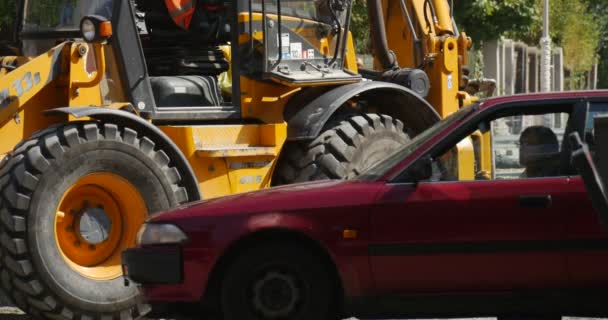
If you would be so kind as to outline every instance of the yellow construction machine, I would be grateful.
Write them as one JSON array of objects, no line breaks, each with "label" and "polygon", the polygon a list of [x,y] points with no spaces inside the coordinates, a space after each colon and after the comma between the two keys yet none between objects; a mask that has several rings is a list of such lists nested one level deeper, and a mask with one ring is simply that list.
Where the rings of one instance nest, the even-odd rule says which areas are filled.
[{"label": "yellow construction machine", "polygon": [[137,229],[148,214],[194,201],[300,181],[352,178],[437,121],[471,100],[462,90],[464,75],[462,69],[471,41],[455,27],[447,0],[368,0],[375,59],[375,70],[358,70],[353,41],[349,29],[352,0],[196,0],[201,22],[186,32],[173,23],[163,0],[24,0],[19,2],[16,37],[10,54],[0,58],[0,283],[16,304],[29,314],[48,319],[131,319],[149,311],[136,288],[123,286],[120,252],[135,243]]}]

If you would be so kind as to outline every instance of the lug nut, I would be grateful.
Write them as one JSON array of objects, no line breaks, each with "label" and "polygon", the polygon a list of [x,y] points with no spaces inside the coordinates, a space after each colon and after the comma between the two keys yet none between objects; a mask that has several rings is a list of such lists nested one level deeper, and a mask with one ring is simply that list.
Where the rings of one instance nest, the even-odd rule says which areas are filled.
[{"label": "lug nut", "polygon": [[89,244],[89,249],[92,250],[96,250],[96,246],[91,244],[90,246]]}]

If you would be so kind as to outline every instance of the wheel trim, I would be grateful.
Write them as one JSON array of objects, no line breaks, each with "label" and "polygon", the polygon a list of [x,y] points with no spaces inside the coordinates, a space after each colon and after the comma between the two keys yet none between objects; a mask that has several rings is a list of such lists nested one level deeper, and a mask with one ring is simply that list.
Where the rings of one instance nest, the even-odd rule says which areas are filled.
[{"label": "wheel trim", "polygon": [[[299,285],[295,275],[290,273],[277,270],[268,270],[264,274],[253,281],[252,288],[253,294],[251,298],[251,304],[254,310],[265,318],[276,319],[288,318],[295,312],[302,298],[302,289]],[[276,289],[282,292],[282,297],[278,299]],[[277,288],[278,285],[283,288]]]},{"label": "wheel trim", "polygon": [[[70,268],[87,278],[95,280],[110,280],[120,277],[122,273],[120,253],[129,247],[134,246],[138,229],[144,221],[147,214],[147,208],[142,197],[135,187],[125,179],[115,174],[102,172],[90,174],[81,178],[69,188],[65,192],[57,207],[55,219],[55,239],[60,253]],[[81,232],[80,223],[83,216],[92,210],[104,213],[110,223],[109,231],[102,241],[88,241]]]}]

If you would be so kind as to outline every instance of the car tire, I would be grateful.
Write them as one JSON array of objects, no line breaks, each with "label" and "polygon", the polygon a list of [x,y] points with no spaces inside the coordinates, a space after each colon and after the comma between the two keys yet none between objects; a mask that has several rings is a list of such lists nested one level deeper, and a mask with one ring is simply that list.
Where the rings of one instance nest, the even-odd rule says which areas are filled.
[{"label": "car tire", "polygon": [[[0,276],[2,287],[22,310],[36,317],[48,319],[133,319],[145,314],[150,310],[135,286],[125,287],[120,262],[120,251],[135,244],[135,235],[147,214],[168,209],[188,200],[187,192],[182,186],[182,175],[163,150],[159,149],[152,139],[129,128],[110,123],[94,122],[73,122],[38,132],[34,136],[18,145],[0,168],[0,238],[2,258]],[[93,228],[83,220],[99,222]]]},{"label": "car tire", "polygon": [[404,124],[399,120],[383,114],[344,114],[331,121],[320,135],[311,142],[291,142],[286,145],[283,151],[273,178],[273,185],[279,185],[316,180],[331,179],[347,179],[355,177],[379,161],[385,159],[397,149],[409,141],[410,137],[404,130]]},{"label": "car tire", "polygon": [[275,244],[264,244],[243,252],[228,268],[223,279],[221,289],[221,307],[224,320],[239,320],[246,319],[269,320],[279,319],[302,320],[316,319],[321,320],[336,319],[335,310],[335,296],[330,275],[323,262],[318,256],[305,249],[287,245]]}]

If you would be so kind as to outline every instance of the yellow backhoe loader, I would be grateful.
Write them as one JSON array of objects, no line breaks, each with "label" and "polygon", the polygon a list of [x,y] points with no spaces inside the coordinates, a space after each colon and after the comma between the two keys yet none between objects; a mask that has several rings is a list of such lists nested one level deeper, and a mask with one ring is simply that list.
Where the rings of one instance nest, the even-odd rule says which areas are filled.
[{"label": "yellow backhoe loader", "polygon": [[18,7],[15,52],[0,58],[0,284],[24,312],[46,319],[132,319],[149,311],[136,288],[123,286],[120,252],[135,243],[136,231],[147,215],[189,202],[300,181],[349,178],[355,176],[440,119],[471,101],[463,90],[463,68],[471,41],[456,29],[447,0],[368,0],[373,48],[376,58],[374,70],[359,70],[352,37],[349,31],[352,0],[197,0],[201,23],[188,32],[173,23],[163,0],[21,0]]}]

